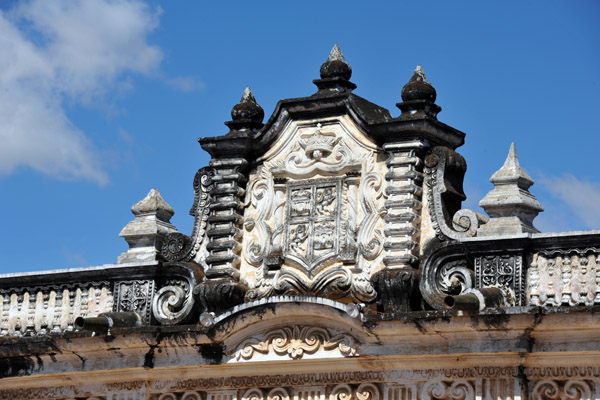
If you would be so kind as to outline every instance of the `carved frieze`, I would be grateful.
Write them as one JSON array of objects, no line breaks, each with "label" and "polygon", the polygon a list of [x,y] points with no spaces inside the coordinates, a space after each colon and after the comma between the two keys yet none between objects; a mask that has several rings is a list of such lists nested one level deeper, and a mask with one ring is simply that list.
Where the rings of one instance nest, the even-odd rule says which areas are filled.
[{"label": "carved frieze", "polygon": [[[0,389],[0,397],[7,400],[20,399],[96,399],[209,400],[376,400],[382,399],[405,400],[459,399],[466,400],[479,398],[508,400],[522,397],[523,384],[517,367],[476,367],[468,368],[412,369],[377,371],[360,371],[281,374],[260,374],[244,376],[227,376],[207,378],[126,381],[103,384],[91,382],[87,384],[15,389]],[[583,399],[596,398],[595,386],[599,382],[591,377],[565,379],[547,377],[529,383],[530,398],[543,399]]]},{"label": "carved frieze", "polygon": [[600,304],[600,250],[595,248],[587,248],[585,249],[573,249],[542,251],[534,254],[528,271],[527,295],[530,305],[558,306],[563,305],[588,305]]}]

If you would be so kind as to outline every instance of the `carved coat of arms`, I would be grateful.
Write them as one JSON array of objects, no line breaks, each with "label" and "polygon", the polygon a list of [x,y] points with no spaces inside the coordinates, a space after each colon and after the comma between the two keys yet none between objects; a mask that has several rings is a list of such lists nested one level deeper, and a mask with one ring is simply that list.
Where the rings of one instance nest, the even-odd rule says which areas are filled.
[{"label": "carved coat of arms", "polygon": [[306,182],[291,184],[288,190],[285,244],[285,257],[302,267],[309,276],[317,270],[319,266],[339,253],[340,203],[342,195],[342,180],[316,180]]}]

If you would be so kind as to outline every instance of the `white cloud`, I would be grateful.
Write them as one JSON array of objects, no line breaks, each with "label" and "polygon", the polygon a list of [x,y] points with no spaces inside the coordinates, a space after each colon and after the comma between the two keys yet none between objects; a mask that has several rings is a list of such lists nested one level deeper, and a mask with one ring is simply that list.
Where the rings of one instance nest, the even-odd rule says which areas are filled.
[{"label": "white cloud", "polygon": [[188,77],[181,77],[171,78],[166,80],[167,84],[174,89],[185,92],[189,92],[196,91],[204,89],[204,83],[196,78],[187,76]]},{"label": "white cloud", "polygon": [[564,202],[588,229],[600,229],[600,183],[581,180],[570,174],[566,174],[559,177],[545,177],[540,180],[541,185],[550,193]]},{"label": "white cloud", "polygon": [[125,73],[155,74],[163,57],[160,49],[147,43],[147,36],[157,26],[159,11],[153,11],[143,2],[136,0],[34,0],[22,2],[9,11],[0,13],[0,174],[9,174],[22,165],[46,174],[67,179],[87,179],[103,184],[109,180],[91,141],[68,119],[63,104],[67,101],[82,104],[89,104],[102,97],[105,91],[126,80]]}]

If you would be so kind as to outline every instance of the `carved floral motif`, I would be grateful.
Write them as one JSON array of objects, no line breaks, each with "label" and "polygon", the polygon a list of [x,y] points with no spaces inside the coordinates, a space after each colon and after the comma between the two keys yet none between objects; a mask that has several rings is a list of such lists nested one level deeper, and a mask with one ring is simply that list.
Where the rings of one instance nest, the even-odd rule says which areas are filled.
[{"label": "carved floral motif", "polygon": [[249,360],[253,358],[256,353],[267,354],[275,354],[281,356],[287,356],[293,359],[301,359],[306,354],[313,354],[319,351],[323,350],[327,351],[338,350],[342,356],[347,357],[357,356],[358,346],[356,340],[347,334],[342,334],[336,335],[324,328],[311,326],[295,326],[291,327],[284,327],[273,330],[260,337],[254,337],[247,340],[240,344],[234,353],[236,360]]}]

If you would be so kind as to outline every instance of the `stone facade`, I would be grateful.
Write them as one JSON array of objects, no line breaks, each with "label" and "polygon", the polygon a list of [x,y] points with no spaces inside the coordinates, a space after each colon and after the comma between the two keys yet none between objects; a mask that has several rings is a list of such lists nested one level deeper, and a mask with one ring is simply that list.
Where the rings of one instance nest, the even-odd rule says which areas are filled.
[{"label": "stone facade", "polygon": [[480,203],[489,216],[461,208],[466,161],[456,150],[464,142],[465,134],[437,120],[436,92],[419,65],[402,91],[399,117],[353,93],[352,70],[336,44],[315,82],[318,91],[309,97],[281,100],[267,122],[249,87],[233,110],[227,135],[199,139],[201,147],[211,154],[209,165],[199,169],[194,179],[193,232],[180,234],[168,221],[174,212],[155,189],[131,209],[135,217],[120,233],[131,247],[112,265],[71,270],[0,276],[0,399],[362,400],[491,399],[600,399],[600,330],[596,315],[600,308],[600,232],[538,233],[532,221],[543,208],[529,191],[533,181],[519,165],[514,144],[503,167],[490,178],[495,187]]}]

